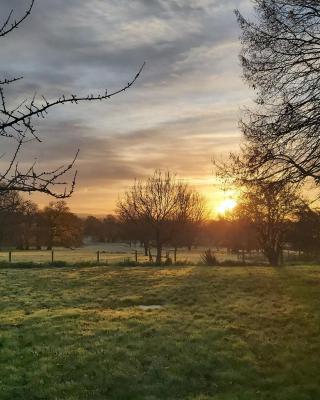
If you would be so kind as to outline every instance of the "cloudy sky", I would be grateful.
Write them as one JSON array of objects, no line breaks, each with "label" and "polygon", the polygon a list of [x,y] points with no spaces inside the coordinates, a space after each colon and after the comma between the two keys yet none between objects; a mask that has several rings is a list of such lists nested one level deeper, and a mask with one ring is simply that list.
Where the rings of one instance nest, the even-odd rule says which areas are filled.
[{"label": "cloudy sky", "polygon": [[[155,168],[169,169],[190,182],[205,194],[213,204],[220,201],[222,194],[215,188],[211,160],[213,156],[221,156],[231,150],[236,150],[240,139],[238,120],[242,106],[248,104],[251,94],[242,81],[238,58],[239,46],[238,40],[239,32],[233,11],[237,7],[246,14],[250,13],[250,0],[36,0],[32,15],[22,26],[1,41],[1,75],[24,75],[24,80],[16,84],[8,95],[9,101],[16,101],[36,93],[51,99],[62,94],[83,94],[119,88],[131,79],[144,61],[147,63],[141,77],[130,90],[107,102],[65,106],[52,110],[47,119],[35,121],[44,142],[27,146],[21,156],[21,162],[36,158],[40,166],[53,167],[72,159],[78,147],[81,151],[77,164],[79,176],[75,193],[69,203],[73,210],[80,213],[104,214],[113,211],[118,195],[136,178],[142,178],[152,173]],[[17,18],[27,6],[29,0],[1,0],[0,15],[4,16],[13,7]],[[42,205],[51,200],[46,197],[32,196]]]}]

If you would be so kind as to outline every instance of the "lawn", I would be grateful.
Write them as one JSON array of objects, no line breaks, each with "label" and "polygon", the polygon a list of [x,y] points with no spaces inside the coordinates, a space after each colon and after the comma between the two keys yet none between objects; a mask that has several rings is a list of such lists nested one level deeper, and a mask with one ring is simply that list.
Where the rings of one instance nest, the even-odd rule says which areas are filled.
[{"label": "lawn", "polygon": [[0,400],[20,400],[55,399],[60,400],[104,399],[111,400],[149,399],[236,400],[266,399],[275,400],[320,400],[320,267],[290,267],[275,269],[264,267],[211,268],[207,267],[159,268],[133,268],[93,267],[80,269],[62,268],[0,270],[0,329]]}]

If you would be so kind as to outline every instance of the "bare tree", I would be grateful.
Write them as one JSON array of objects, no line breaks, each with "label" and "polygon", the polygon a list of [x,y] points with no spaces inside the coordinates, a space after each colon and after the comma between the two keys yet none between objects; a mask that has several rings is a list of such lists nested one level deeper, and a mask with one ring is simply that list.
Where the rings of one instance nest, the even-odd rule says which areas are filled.
[{"label": "bare tree", "polygon": [[302,207],[303,203],[299,194],[299,185],[282,181],[263,181],[259,180],[254,182],[248,182],[241,187],[242,193],[239,200],[239,204],[236,210],[239,217],[248,219],[251,223],[256,232],[260,247],[271,265],[275,266],[279,265],[281,255],[285,239],[285,235],[288,230],[288,221],[292,220],[296,215],[297,211]]},{"label": "bare tree", "polygon": [[144,182],[136,181],[132,187],[125,193],[123,197],[118,203],[118,214],[121,221],[128,221],[141,226],[148,226],[152,234],[151,239],[155,242],[157,250],[156,263],[161,263],[163,245],[168,242],[181,226],[193,221],[199,221],[204,213],[203,199],[191,188],[185,183],[178,180],[169,172],[164,173],[156,169],[153,175]]},{"label": "bare tree", "polygon": [[8,192],[4,192],[0,197],[0,215],[3,213],[10,211],[15,211],[20,205],[22,201],[22,199],[18,192],[12,191]]},{"label": "bare tree", "polygon": [[[32,141],[41,142],[34,123],[34,119],[44,118],[50,109],[58,105],[67,104],[75,104],[85,101],[98,101],[107,100],[131,87],[139,76],[144,65],[144,63],[139,71],[131,81],[121,88],[112,92],[104,91],[97,95],[90,94],[85,96],[80,96],[73,94],[69,97],[63,95],[57,99],[50,101],[42,96],[39,101],[34,97],[25,100],[16,106],[10,106],[6,99],[6,91],[12,84],[16,84],[23,77],[13,77],[0,80],[0,139],[8,141],[12,144],[14,149],[6,167],[3,171],[0,171],[0,194],[10,191],[31,192],[42,192],[58,198],[65,198],[70,196],[74,189],[77,172],[75,172],[68,188],[68,184],[65,180],[66,174],[73,169],[78,152],[69,164],[60,166],[54,170],[48,171],[41,171],[37,170],[35,162],[31,163],[26,169],[20,168],[18,157],[25,143]],[[18,28],[29,16],[34,4],[34,0],[31,0],[30,6],[21,18],[17,20],[13,19],[13,9],[9,14],[0,27],[0,37],[4,37],[12,31]],[[62,190],[56,190],[57,187],[62,187]]]},{"label": "bare tree", "polygon": [[298,182],[307,177],[311,177],[320,184],[320,19],[320,2],[316,0],[253,0],[255,7],[255,22],[246,19],[236,10],[236,14],[242,31],[242,51],[240,56],[246,82],[256,91],[256,106],[249,110],[240,124],[247,140],[244,148],[249,173],[259,171],[261,178],[288,178],[292,181]]},{"label": "bare tree", "polygon": [[172,229],[172,236],[170,243],[174,245],[175,249],[179,247],[186,246],[190,249],[195,242],[202,224],[209,217],[204,198],[196,191],[190,188],[186,188],[179,197],[179,212],[176,219],[173,224]]}]

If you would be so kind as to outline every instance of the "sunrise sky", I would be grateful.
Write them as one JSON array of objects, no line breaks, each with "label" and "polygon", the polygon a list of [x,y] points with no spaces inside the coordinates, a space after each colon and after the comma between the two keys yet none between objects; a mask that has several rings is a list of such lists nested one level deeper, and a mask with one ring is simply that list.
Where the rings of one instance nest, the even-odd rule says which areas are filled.
[{"label": "sunrise sky", "polygon": [[[2,40],[1,55],[1,75],[24,75],[24,79],[9,94],[17,101],[37,93],[51,99],[62,94],[76,94],[97,93],[99,89],[118,89],[131,79],[145,60],[147,63],[141,77],[133,88],[109,102],[84,104],[75,106],[61,106],[50,112],[47,119],[35,121],[44,142],[27,146],[20,159],[24,161],[36,158],[41,167],[50,168],[71,160],[78,147],[81,151],[77,164],[78,176],[76,191],[68,202],[74,212],[101,215],[113,211],[119,194],[137,178],[147,177],[156,168],[169,169],[190,182],[207,196],[213,207],[222,200],[223,193],[215,188],[211,159],[237,149],[240,137],[238,122],[241,107],[248,104],[251,94],[242,81],[238,57],[239,47],[239,30],[232,10],[239,8],[245,15],[250,13],[250,0],[41,0],[36,2],[31,16],[21,27]],[[17,16],[21,15],[28,4],[27,0],[1,0],[0,14],[4,15],[13,7]],[[50,198],[33,195],[32,199],[43,205],[49,202]]]}]

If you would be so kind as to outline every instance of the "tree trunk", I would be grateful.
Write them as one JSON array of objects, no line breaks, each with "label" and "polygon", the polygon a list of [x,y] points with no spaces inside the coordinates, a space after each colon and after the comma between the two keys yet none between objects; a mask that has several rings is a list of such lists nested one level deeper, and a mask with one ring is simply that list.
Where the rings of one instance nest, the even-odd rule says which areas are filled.
[{"label": "tree trunk", "polygon": [[156,260],[156,264],[161,264],[162,258],[162,244],[160,238],[160,234],[158,230],[156,232],[156,245],[157,251]]},{"label": "tree trunk", "polygon": [[144,242],[143,244],[144,248],[144,252],[145,256],[148,256],[148,251],[149,247],[147,242]]},{"label": "tree trunk", "polygon": [[148,249],[149,261],[151,263],[153,263],[153,260],[150,248]]},{"label": "tree trunk", "polygon": [[156,260],[156,264],[161,264],[162,256],[162,247],[161,243],[157,243],[157,251]]},{"label": "tree trunk", "polygon": [[268,260],[270,265],[273,266],[279,266],[280,252],[281,251],[271,248],[267,249],[266,248],[265,254]]}]

